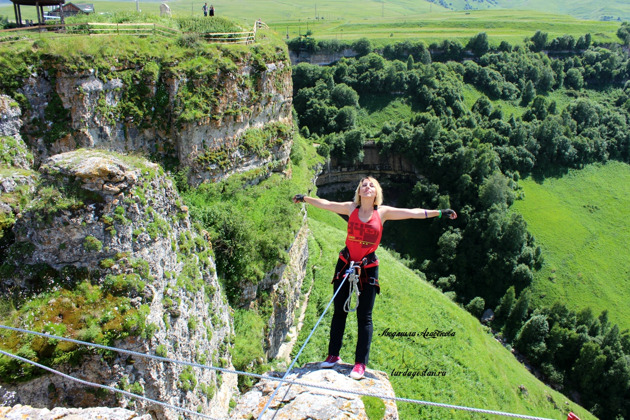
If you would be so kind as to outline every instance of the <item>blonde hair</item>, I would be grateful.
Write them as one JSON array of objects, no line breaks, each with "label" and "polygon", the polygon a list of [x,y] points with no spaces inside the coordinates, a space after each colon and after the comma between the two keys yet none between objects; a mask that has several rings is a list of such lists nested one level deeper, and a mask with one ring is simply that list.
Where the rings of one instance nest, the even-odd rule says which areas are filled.
[{"label": "blonde hair", "polygon": [[353,201],[356,206],[359,207],[361,206],[360,189],[364,181],[367,180],[374,184],[376,192],[376,196],[374,200],[374,205],[378,206],[382,204],[383,200],[383,192],[381,187],[378,181],[372,177],[368,176],[361,179],[355,191],[354,199]]}]

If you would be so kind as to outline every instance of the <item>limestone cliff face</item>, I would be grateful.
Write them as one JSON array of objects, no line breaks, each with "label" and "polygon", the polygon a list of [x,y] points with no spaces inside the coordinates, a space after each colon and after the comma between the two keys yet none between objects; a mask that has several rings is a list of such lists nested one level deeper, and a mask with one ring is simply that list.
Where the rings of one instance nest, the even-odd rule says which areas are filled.
[{"label": "limestone cliff face", "polygon": [[[229,350],[233,332],[231,313],[216,276],[211,247],[203,232],[191,225],[186,208],[160,167],[141,158],[133,158],[98,150],[79,150],[49,157],[43,164],[35,198],[14,225],[15,242],[10,248],[3,266],[2,290],[28,297],[44,291],[53,292],[47,304],[33,307],[30,316],[14,320],[18,326],[57,332],[64,336],[93,341],[108,335],[117,347],[183,360],[231,367]],[[3,347],[15,347],[16,353],[30,347],[30,355],[51,364],[63,360],[63,352],[75,352],[81,363],[60,364],[59,369],[82,379],[138,392],[150,398],[195,410],[200,406],[205,414],[224,416],[236,385],[235,378],[172,364],[118,354],[106,358],[92,352],[83,353],[75,346],[33,341],[26,337],[4,335]],[[51,408],[57,406],[83,407],[120,404],[113,395],[100,395],[87,387],[54,375],[43,375],[25,383],[5,383],[3,390],[10,401]],[[177,418],[177,414],[136,401],[132,406],[161,418]]]},{"label": "limestone cliff face", "polygon": [[292,85],[290,64],[285,50],[279,47],[274,53],[255,60],[250,53],[239,56],[230,51],[218,49],[214,56],[204,57],[204,68],[166,60],[146,62],[126,62],[111,58],[112,64],[109,68],[77,68],[69,63],[44,60],[30,67],[30,74],[22,81],[17,93],[25,98],[29,106],[23,112],[24,132],[38,163],[52,155],[81,148],[97,148],[120,152],[141,151],[169,161],[177,160],[181,167],[190,168],[190,182],[195,185],[207,180],[217,181],[234,173],[261,168],[263,173],[283,169],[287,163],[292,141]]},{"label": "limestone cliff face", "polygon": [[300,308],[301,291],[306,272],[308,257],[308,230],[305,217],[303,226],[297,234],[291,247],[288,251],[289,255],[288,263],[279,265],[272,271],[266,275],[262,282],[257,285],[246,285],[243,289],[242,303],[246,305],[255,301],[258,290],[267,292],[272,303],[272,310],[267,323],[267,333],[264,345],[268,359],[279,358],[287,358],[285,353],[281,355],[280,351],[290,331],[295,325],[295,320]]},{"label": "limestone cliff face", "polygon": [[[139,61],[112,59],[93,66],[41,55],[31,60],[12,97],[0,96],[0,144],[3,151],[20,150],[7,162],[0,162],[0,231],[8,235],[0,238],[0,288],[3,298],[10,296],[20,304],[7,320],[15,326],[205,364],[231,368],[233,321],[214,269],[212,247],[205,232],[191,223],[188,212],[161,165],[136,156],[143,155],[163,164],[176,162],[180,169],[190,169],[189,180],[192,185],[224,179],[232,174],[247,171],[261,178],[286,168],[292,144],[291,71],[285,47],[264,51],[218,49],[214,56],[171,60]],[[88,351],[77,346],[8,333],[0,335],[2,347],[85,380],[124,389],[219,418],[227,417],[229,404],[236,392],[236,377],[122,355]],[[39,407],[71,407],[122,406],[163,419],[179,417],[165,408],[98,392],[57,376],[33,374],[24,365],[0,361],[5,383],[0,384],[1,396],[7,404],[27,404]],[[286,264],[280,264],[257,285],[242,284],[245,292],[240,306],[248,307],[264,290],[272,304],[264,346],[268,359],[290,352],[284,339],[294,323],[308,255],[306,226],[297,233]]]},{"label": "limestone cliff face", "polygon": [[0,95],[0,137],[2,140],[0,143],[0,162],[11,167],[23,169],[30,169],[33,163],[33,156],[28,149],[22,138],[20,131],[23,124],[21,118],[22,111],[19,106],[13,99],[6,95]]}]

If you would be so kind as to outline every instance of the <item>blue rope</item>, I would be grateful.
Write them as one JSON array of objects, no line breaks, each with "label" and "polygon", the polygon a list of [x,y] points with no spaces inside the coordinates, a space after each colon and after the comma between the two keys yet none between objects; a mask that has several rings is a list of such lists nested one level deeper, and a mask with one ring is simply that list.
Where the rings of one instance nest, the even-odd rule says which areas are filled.
[{"label": "blue rope", "polygon": [[[355,267],[355,262],[352,261],[341,282],[339,286],[310,333],[306,340],[298,352],[292,363],[290,365],[281,380],[285,380],[307,344],[316,330],[330,306],[341,289],[348,276],[354,271]],[[261,420],[263,414],[269,407],[275,396],[279,390],[283,382],[279,382],[276,388],[256,420]]]}]

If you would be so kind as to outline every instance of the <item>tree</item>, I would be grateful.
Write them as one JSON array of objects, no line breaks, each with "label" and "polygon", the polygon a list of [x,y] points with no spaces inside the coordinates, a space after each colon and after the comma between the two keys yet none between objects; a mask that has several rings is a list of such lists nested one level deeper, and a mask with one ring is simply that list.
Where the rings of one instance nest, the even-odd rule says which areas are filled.
[{"label": "tree", "polygon": [[591,341],[584,344],[576,361],[572,369],[572,372],[580,387],[581,391],[592,398],[595,391],[602,379],[604,373],[606,362],[606,357],[602,352],[600,346],[596,343]]},{"label": "tree", "polygon": [[439,269],[443,272],[448,273],[451,269],[452,264],[456,257],[457,246],[462,241],[462,235],[460,229],[450,229],[443,233],[438,241],[438,263]]},{"label": "tree", "polygon": [[508,341],[512,341],[523,324],[528,312],[531,298],[530,290],[526,290],[522,292],[507,319],[503,331],[504,336]]},{"label": "tree", "polygon": [[533,363],[539,363],[544,355],[547,349],[545,341],[549,332],[549,327],[546,315],[534,315],[526,322],[518,333],[515,342],[515,347],[529,358]]},{"label": "tree", "polygon": [[507,207],[507,205],[513,201],[513,194],[512,190],[508,184],[507,178],[499,172],[496,172],[486,179],[479,189],[479,203],[485,208],[489,208],[493,205],[496,204]]},{"label": "tree", "polygon": [[588,33],[583,36],[580,36],[576,42],[575,46],[576,50],[585,50],[589,48],[591,44],[592,40],[591,34],[589,33]]},{"label": "tree", "polygon": [[489,44],[487,35],[484,31],[470,38],[470,39],[466,46],[466,48],[470,49],[477,57],[480,57],[487,53],[489,49]]},{"label": "tree", "polygon": [[498,305],[495,310],[495,319],[501,321],[505,321],[512,310],[514,306],[515,300],[515,290],[514,286],[510,286],[500,300]]},{"label": "tree", "polygon": [[355,107],[359,106],[359,96],[356,91],[349,86],[343,83],[335,85],[330,94],[330,98],[333,104],[338,108],[342,108],[346,106]]},{"label": "tree", "polygon": [[512,52],[512,46],[508,42],[504,40],[503,42],[502,40],[498,48],[500,50],[498,51],[507,52]]},{"label": "tree", "polygon": [[523,89],[521,96],[521,105],[523,106],[527,106],[535,96],[536,94],[536,90],[531,80],[528,80]]},{"label": "tree", "polygon": [[352,48],[358,55],[360,57],[367,55],[373,51],[373,46],[370,40],[366,38],[362,38],[352,43]]},{"label": "tree", "polygon": [[531,39],[531,43],[530,48],[532,51],[537,52],[541,51],[547,46],[547,42],[548,34],[539,30],[535,34]]},{"label": "tree", "polygon": [[623,22],[617,31],[617,36],[622,40],[625,45],[630,45],[630,23],[628,22]]},{"label": "tree", "polygon": [[545,93],[551,91],[552,88],[555,82],[555,78],[553,70],[549,67],[546,66],[542,68],[540,76],[538,80],[537,87],[537,91],[541,93]]},{"label": "tree", "polygon": [[477,100],[473,106],[472,111],[486,117],[489,117],[493,110],[493,107],[491,102],[485,95],[481,95]]},{"label": "tree", "polygon": [[579,69],[575,68],[571,68],[566,72],[566,76],[564,82],[565,86],[570,89],[579,90],[584,86],[584,80],[582,74]]},{"label": "tree", "polygon": [[409,71],[413,70],[415,62],[413,57],[414,56],[410,54],[408,57],[407,62],[407,70]]},{"label": "tree", "polygon": [[481,317],[485,308],[485,301],[482,297],[476,296],[478,297],[473,298],[465,307],[467,311],[468,311],[473,315],[478,318]]},{"label": "tree", "polygon": [[292,74],[294,94],[298,92],[301,89],[307,87],[314,87],[318,80],[322,80],[324,72],[328,72],[329,70],[323,67],[306,63],[300,63],[293,67],[293,76]]},{"label": "tree", "polygon": [[336,131],[346,131],[351,129],[355,127],[356,121],[356,117],[357,113],[355,108],[347,106],[340,109],[335,118]]},{"label": "tree", "polygon": [[353,164],[361,162],[363,160],[364,154],[363,148],[365,141],[365,133],[361,130],[356,129],[346,132],[344,136],[345,148],[345,160],[350,163]]}]

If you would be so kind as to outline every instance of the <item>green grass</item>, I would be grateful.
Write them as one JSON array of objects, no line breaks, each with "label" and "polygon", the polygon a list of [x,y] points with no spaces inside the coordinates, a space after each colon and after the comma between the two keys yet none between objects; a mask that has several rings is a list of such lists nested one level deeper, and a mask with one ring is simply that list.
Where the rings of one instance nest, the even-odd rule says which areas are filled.
[{"label": "green grass", "polygon": [[360,105],[361,109],[358,114],[357,124],[363,127],[380,130],[383,125],[388,122],[390,123],[405,120],[409,120],[414,114],[407,98],[401,97],[396,97],[389,95],[362,95],[360,99]]},{"label": "green grass", "polygon": [[630,258],[630,234],[627,221],[630,216],[630,165],[611,161],[605,165],[591,165],[580,171],[571,171],[561,178],[547,178],[541,183],[529,178],[520,182],[525,194],[524,200],[518,201],[513,205],[513,210],[521,213],[527,222],[530,231],[544,250],[545,264],[537,274],[532,289],[534,298],[548,306],[558,301],[575,310],[589,306],[598,314],[607,308],[611,322],[618,323],[622,330],[630,327],[630,280],[627,262]]},{"label": "green grass", "polygon": [[[578,19],[559,12],[542,6],[538,9],[546,12],[514,10],[449,11],[439,6],[425,1],[393,0],[387,2],[348,0],[316,2],[297,0],[291,3],[274,0],[263,0],[254,2],[242,0],[226,1],[210,1],[215,7],[218,16],[231,18],[249,28],[259,17],[283,37],[293,38],[310,31],[316,39],[336,39],[349,42],[366,36],[377,45],[408,39],[424,41],[428,44],[446,39],[456,39],[465,44],[470,37],[480,32],[487,32],[491,44],[497,45],[504,40],[514,45],[522,44],[525,37],[530,37],[538,30],[549,33],[549,39],[568,34],[577,37],[586,33],[591,33],[595,42],[620,42],[615,33],[620,23]],[[174,17],[201,16],[203,1],[173,1],[169,3]],[[97,1],[93,2],[96,14],[136,11],[135,2]],[[159,14],[159,1],[143,2],[139,4],[143,13]],[[23,19],[36,19],[35,7],[22,7]],[[14,19],[12,4],[0,6],[0,14]]]},{"label": "green grass", "polygon": [[[556,15],[531,11],[501,10],[462,12],[437,11],[435,5],[433,11],[427,12],[411,10],[405,16],[387,16],[383,17],[371,15],[354,18],[354,11],[347,13],[343,19],[331,21],[314,21],[306,19],[277,22],[272,18],[267,20],[272,28],[284,35],[288,32],[291,38],[307,32],[306,21],[309,21],[308,29],[313,32],[313,36],[318,39],[336,39],[348,41],[366,37],[372,40],[376,46],[391,42],[408,39],[413,40],[423,40],[428,44],[446,39],[456,39],[465,44],[469,38],[480,32],[487,32],[490,44],[497,45],[504,40],[513,45],[522,45],[525,37],[530,37],[538,30],[548,33],[550,39],[567,34],[572,35],[576,38],[586,33],[592,33],[594,41],[605,42],[620,42],[615,34],[620,22],[604,22],[580,20],[566,15]],[[354,9],[362,9],[359,5]]]},{"label": "green grass", "polygon": [[605,16],[619,17],[623,20],[630,20],[630,4],[625,0],[611,0],[595,2],[591,0],[558,0],[554,1],[544,0],[498,0],[499,7],[514,9],[524,9],[545,10],[550,13],[567,14],[584,19],[600,20]]},{"label": "green grass", "polygon": [[[589,413],[540,382],[532,375],[504,348],[492,336],[478,321],[405,266],[391,253],[383,249],[378,252],[381,263],[380,273],[382,292],[377,298],[374,311],[374,333],[369,368],[381,370],[389,374],[396,396],[553,418],[565,418],[568,410],[576,412],[582,419],[593,418]],[[342,219],[331,213],[309,207],[309,224],[312,234],[309,244],[310,259],[309,266],[313,268],[314,284],[297,350],[332,296],[331,279],[338,251],[344,245],[345,225]],[[401,419],[457,419],[486,418],[483,416],[441,408],[399,403],[398,408]],[[330,320],[332,313],[328,312],[306,348],[298,363],[321,360],[326,356]],[[385,328],[394,331],[452,330],[456,336],[431,339],[417,338],[393,338],[382,335]],[[353,363],[356,338],[356,316],[349,315],[341,356],[344,361]],[[392,370],[427,370],[447,372],[445,377],[411,377],[391,376]]]}]

